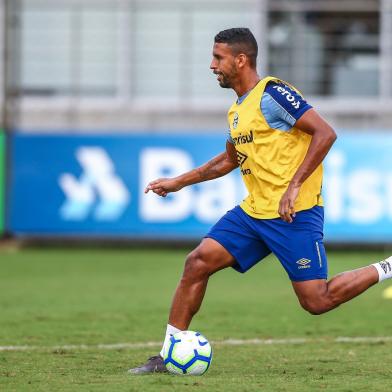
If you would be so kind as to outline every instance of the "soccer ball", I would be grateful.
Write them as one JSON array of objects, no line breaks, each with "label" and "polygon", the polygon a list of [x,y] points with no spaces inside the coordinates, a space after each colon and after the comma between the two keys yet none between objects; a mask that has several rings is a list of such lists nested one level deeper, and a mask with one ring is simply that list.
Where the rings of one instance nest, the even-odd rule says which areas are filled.
[{"label": "soccer ball", "polygon": [[198,332],[188,331],[181,331],[171,336],[170,339],[166,343],[164,349],[164,362],[169,372],[174,374],[187,375],[203,375],[208,369],[212,359],[212,349],[210,344],[204,336]]}]

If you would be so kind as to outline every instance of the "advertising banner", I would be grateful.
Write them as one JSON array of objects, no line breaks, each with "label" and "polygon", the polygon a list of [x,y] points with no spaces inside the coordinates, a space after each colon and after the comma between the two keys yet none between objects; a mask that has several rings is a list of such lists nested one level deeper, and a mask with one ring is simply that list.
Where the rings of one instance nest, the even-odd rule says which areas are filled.
[{"label": "advertising banner", "polygon": [[239,185],[239,175],[231,175],[220,180],[184,189],[163,199],[151,193],[144,195],[144,188],[149,181],[161,177],[174,176],[201,164],[221,151],[225,144],[225,136],[182,136],[178,135],[162,136],[151,135],[141,136],[101,136],[97,137],[59,136],[43,136],[15,134],[13,141],[13,173],[10,221],[12,231],[17,234],[55,234],[146,237],[196,238],[204,233],[214,221],[241,198],[243,190]]},{"label": "advertising banner", "polygon": [[[225,135],[207,134],[187,134],[107,135],[103,136],[41,135],[13,134],[13,170],[12,174],[9,219],[11,231],[17,235],[78,236],[143,238],[198,239],[227,211],[243,199],[246,194],[238,169],[219,179],[192,186],[162,198],[151,193],[145,194],[144,190],[149,181],[161,177],[175,176],[202,164],[225,149]],[[386,133],[346,134],[340,136],[325,161],[323,193],[326,207],[326,240],[337,242],[387,242],[392,240],[392,136]]]}]

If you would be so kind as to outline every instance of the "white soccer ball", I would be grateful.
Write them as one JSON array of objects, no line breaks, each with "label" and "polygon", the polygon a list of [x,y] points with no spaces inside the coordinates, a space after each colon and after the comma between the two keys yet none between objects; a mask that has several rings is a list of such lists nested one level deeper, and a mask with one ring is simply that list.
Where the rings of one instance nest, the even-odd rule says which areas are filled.
[{"label": "white soccer ball", "polygon": [[181,331],[171,336],[164,346],[164,362],[169,372],[174,374],[187,375],[202,375],[207,371],[211,363],[212,357],[212,349],[210,344],[204,336],[198,332],[190,331]]}]

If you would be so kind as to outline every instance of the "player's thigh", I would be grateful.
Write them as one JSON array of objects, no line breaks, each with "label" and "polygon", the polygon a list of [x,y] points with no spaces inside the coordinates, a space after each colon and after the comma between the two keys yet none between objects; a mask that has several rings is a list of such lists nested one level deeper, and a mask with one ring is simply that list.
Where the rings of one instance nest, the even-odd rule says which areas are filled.
[{"label": "player's thigh", "polygon": [[220,244],[232,257],[235,261],[231,266],[239,272],[243,273],[247,271],[264,258],[271,252],[259,234],[257,228],[251,218],[238,206],[225,214],[211,229],[206,235],[206,239],[211,239]]},{"label": "player's thigh", "polygon": [[328,272],[327,258],[323,242],[323,220],[319,207],[308,210],[299,212],[292,223],[285,222],[280,219],[272,220],[266,223],[267,227],[264,234],[268,246],[277,257],[286,271],[291,281],[295,282],[299,282],[315,280],[326,280]]}]

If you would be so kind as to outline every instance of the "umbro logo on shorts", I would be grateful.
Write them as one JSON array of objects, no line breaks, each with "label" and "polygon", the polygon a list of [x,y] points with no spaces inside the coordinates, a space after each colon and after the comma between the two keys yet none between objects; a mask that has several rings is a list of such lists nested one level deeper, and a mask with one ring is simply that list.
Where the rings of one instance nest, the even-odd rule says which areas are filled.
[{"label": "umbro logo on shorts", "polygon": [[296,260],[296,264],[298,264],[298,269],[304,269],[312,267],[310,266],[311,260],[304,258],[302,258],[297,261]]}]

